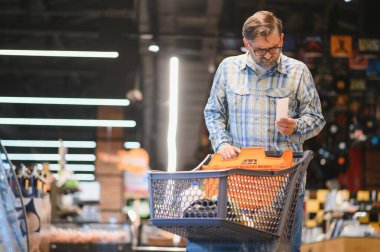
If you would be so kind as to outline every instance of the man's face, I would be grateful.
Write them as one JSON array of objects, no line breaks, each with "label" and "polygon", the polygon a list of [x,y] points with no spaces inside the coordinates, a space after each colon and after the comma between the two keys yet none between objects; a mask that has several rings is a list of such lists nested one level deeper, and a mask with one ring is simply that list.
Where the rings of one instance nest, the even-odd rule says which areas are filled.
[{"label": "man's face", "polygon": [[[266,37],[262,36],[258,36],[254,38],[252,42],[250,42],[244,38],[243,40],[246,48],[250,53],[250,55],[255,63],[268,70],[272,68],[276,65],[281,53],[281,48],[283,44],[283,39],[284,35],[282,33],[281,36],[276,28],[275,30]],[[262,50],[266,50],[265,52]]]}]

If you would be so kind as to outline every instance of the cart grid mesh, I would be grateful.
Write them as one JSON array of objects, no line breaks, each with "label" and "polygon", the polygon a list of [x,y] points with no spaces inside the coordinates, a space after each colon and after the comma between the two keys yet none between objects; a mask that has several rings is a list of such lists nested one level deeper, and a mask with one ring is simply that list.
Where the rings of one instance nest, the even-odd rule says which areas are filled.
[{"label": "cart grid mesh", "polygon": [[151,220],[158,227],[186,238],[202,240],[202,236],[209,240],[221,241],[226,239],[231,240],[270,240],[280,238],[286,241],[290,241],[293,228],[294,217],[299,195],[302,185],[303,178],[308,164],[313,156],[311,151],[307,151],[301,161],[288,169],[278,172],[232,169],[216,171],[204,171],[196,169],[192,171],[180,173],[150,172],[149,177]]},{"label": "cart grid mesh", "polygon": [[[278,234],[278,230],[283,213],[290,185],[289,181],[294,176],[294,172],[279,176],[255,176],[236,174],[227,175],[227,192],[219,192],[219,184],[220,178],[167,179],[152,179],[152,189],[151,194],[153,205],[153,218],[164,219],[193,218],[220,218],[260,230],[274,234]],[[226,211],[226,216],[220,216],[222,206],[218,206],[218,197],[227,197]],[[295,199],[295,195],[291,196]]]}]

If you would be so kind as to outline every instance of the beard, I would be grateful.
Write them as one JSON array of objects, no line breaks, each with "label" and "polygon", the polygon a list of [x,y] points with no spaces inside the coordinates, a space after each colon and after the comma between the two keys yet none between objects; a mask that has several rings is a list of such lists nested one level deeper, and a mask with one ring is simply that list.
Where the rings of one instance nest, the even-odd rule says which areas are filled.
[{"label": "beard", "polygon": [[260,66],[267,70],[269,70],[273,68],[273,67],[277,65],[277,63],[278,57],[273,57],[269,59],[262,58],[258,60],[256,60],[256,63]]}]

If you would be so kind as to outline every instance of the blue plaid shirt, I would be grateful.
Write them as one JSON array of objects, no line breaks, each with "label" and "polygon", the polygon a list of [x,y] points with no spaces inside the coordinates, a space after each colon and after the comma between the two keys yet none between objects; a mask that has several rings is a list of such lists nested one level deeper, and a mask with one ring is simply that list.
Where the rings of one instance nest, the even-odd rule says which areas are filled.
[{"label": "blue plaid shirt", "polygon": [[[326,123],[322,114],[320,100],[310,72],[305,64],[299,61],[283,55],[280,56],[278,65],[261,76],[258,76],[254,66],[248,58],[250,53],[246,54],[225,58],[219,66],[215,75],[210,95],[204,113],[206,124],[210,134],[211,143],[215,151],[218,151],[221,145],[228,143],[239,148],[260,146],[269,151],[282,151],[287,148],[295,152],[300,152],[304,141],[317,135]],[[297,125],[294,133],[290,136],[284,135],[275,129],[276,109],[276,100],[289,96],[289,106],[288,117],[296,119]]]}]

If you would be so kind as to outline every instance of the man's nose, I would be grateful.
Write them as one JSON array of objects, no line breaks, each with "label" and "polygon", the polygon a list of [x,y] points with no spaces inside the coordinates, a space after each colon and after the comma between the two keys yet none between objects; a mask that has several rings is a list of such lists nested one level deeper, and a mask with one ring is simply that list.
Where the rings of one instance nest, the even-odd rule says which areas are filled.
[{"label": "man's nose", "polygon": [[269,59],[273,56],[268,52],[270,51],[266,51],[265,55],[264,53],[264,57],[265,59]]}]

